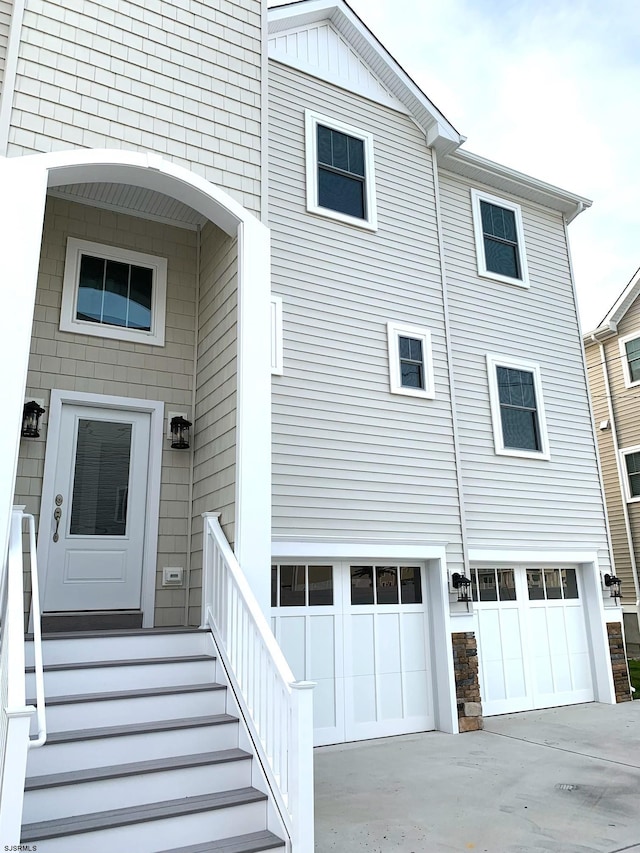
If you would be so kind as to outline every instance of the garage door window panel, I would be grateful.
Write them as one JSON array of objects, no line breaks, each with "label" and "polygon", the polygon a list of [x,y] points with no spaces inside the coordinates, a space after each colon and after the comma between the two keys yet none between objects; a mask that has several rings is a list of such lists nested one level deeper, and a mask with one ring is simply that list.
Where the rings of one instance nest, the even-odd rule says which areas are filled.
[{"label": "garage door window panel", "polygon": [[272,565],[271,574],[271,607],[281,607],[333,606],[333,567],[329,565]]},{"label": "garage door window panel", "polygon": [[559,568],[551,568],[528,569],[526,575],[529,601],[554,601],[575,600],[579,598],[576,569],[572,568]]}]

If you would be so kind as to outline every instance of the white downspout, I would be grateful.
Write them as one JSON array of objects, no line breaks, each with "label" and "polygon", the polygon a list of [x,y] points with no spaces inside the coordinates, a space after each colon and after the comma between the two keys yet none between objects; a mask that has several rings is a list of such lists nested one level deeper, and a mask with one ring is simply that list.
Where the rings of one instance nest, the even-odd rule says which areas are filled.
[{"label": "white downspout", "polygon": [[25,0],[14,0],[12,13],[7,43],[7,49],[0,101],[0,156],[7,157],[11,116],[15,90],[20,41],[25,8]]},{"label": "white downspout", "polygon": [[620,462],[620,456],[615,417],[613,407],[604,344],[598,341],[600,352],[601,363],[610,423],[620,490],[625,528],[636,597],[635,607],[640,621],[640,589],[637,566],[634,549],[630,520],[626,495],[624,475]]}]

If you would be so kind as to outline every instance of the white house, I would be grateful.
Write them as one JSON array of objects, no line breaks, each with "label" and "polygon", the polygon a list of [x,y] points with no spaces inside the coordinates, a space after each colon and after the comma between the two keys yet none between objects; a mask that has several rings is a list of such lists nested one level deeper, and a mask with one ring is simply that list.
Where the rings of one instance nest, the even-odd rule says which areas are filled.
[{"label": "white house", "polygon": [[[1,838],[55,850],[113,850],[118,843],[163,852],[207,844],[244,853],[281,848],[307,853],[313,849],[312,745],[435,729],[453,733],[480,727],[483,714],[626,697],[617,656],[622,613],[604,580],[612,574],[567,240],[567,224],[590,202],[466,152],[460,135],[342,0],[305,0],[267,10],[259,0],[206,4],[165,0],[149,5],[0,0],[0,145],[3,194],[0,233],[9,310],[0,317],[5,383],[5,451],[0,458],[0,545],[8,555],[2,588]],[[34,536],[21,542],[24,515]]]}]

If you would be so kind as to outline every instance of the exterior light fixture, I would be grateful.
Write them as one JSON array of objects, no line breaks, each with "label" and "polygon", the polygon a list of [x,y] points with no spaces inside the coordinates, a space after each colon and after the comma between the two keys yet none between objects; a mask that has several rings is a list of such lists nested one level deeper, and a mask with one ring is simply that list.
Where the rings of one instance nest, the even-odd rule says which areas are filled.
[{"label": "exterior light fixture", "polygon": [[23,417],[21,435],[26,438],[38,438],[40,435],[40,419],[46,410],[41,407],[37,401],[33,400],[24,404],[23,413]]},{"label": "exterior light fixture", "polygon": [[605,586],[610,589],[610,597],[617,601],[621,596],[621,580],[614,576],[609,574],[604,574],[604,580]]},{"label": "exterior light fixture", "polygon": [[458,593],[458,601],[468,603],[470,600],[469,592],[471,585],[471,580],[465,576],[457,572],[454,572],[451,577],[452,586]]},{"label": "exterior light fixture", "polygon": [[190,435],[189,431],[192,423],[179,415],[172,418],[170,422],[171,440],[171,449],[188,449],[190,446]]}]

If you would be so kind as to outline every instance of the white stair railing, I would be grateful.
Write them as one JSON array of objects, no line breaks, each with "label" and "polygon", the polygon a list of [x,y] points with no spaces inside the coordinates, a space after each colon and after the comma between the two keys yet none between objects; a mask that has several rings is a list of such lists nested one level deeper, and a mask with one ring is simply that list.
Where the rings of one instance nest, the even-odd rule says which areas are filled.
[{"label": "white stair railing", "polygon": [[225,537],[216,513],[204,513],[203,550],[203,626],[211,629],[222,662],[252,738],[290,839],[293,853],[314,853],[313,756],[313,682],[297,682]]},{"label": "white stair railing", "polygon": [[0,584],[0,725],[0,838],[7,849],[18,849],[20,834],[30,723],[36,708],[26,705],[25,652],[24,629],[24,591],[22,545],[22,524],[24,517],[24,506],[14,506],[12,514],[7,558],[2,568],[2,576]]}]

